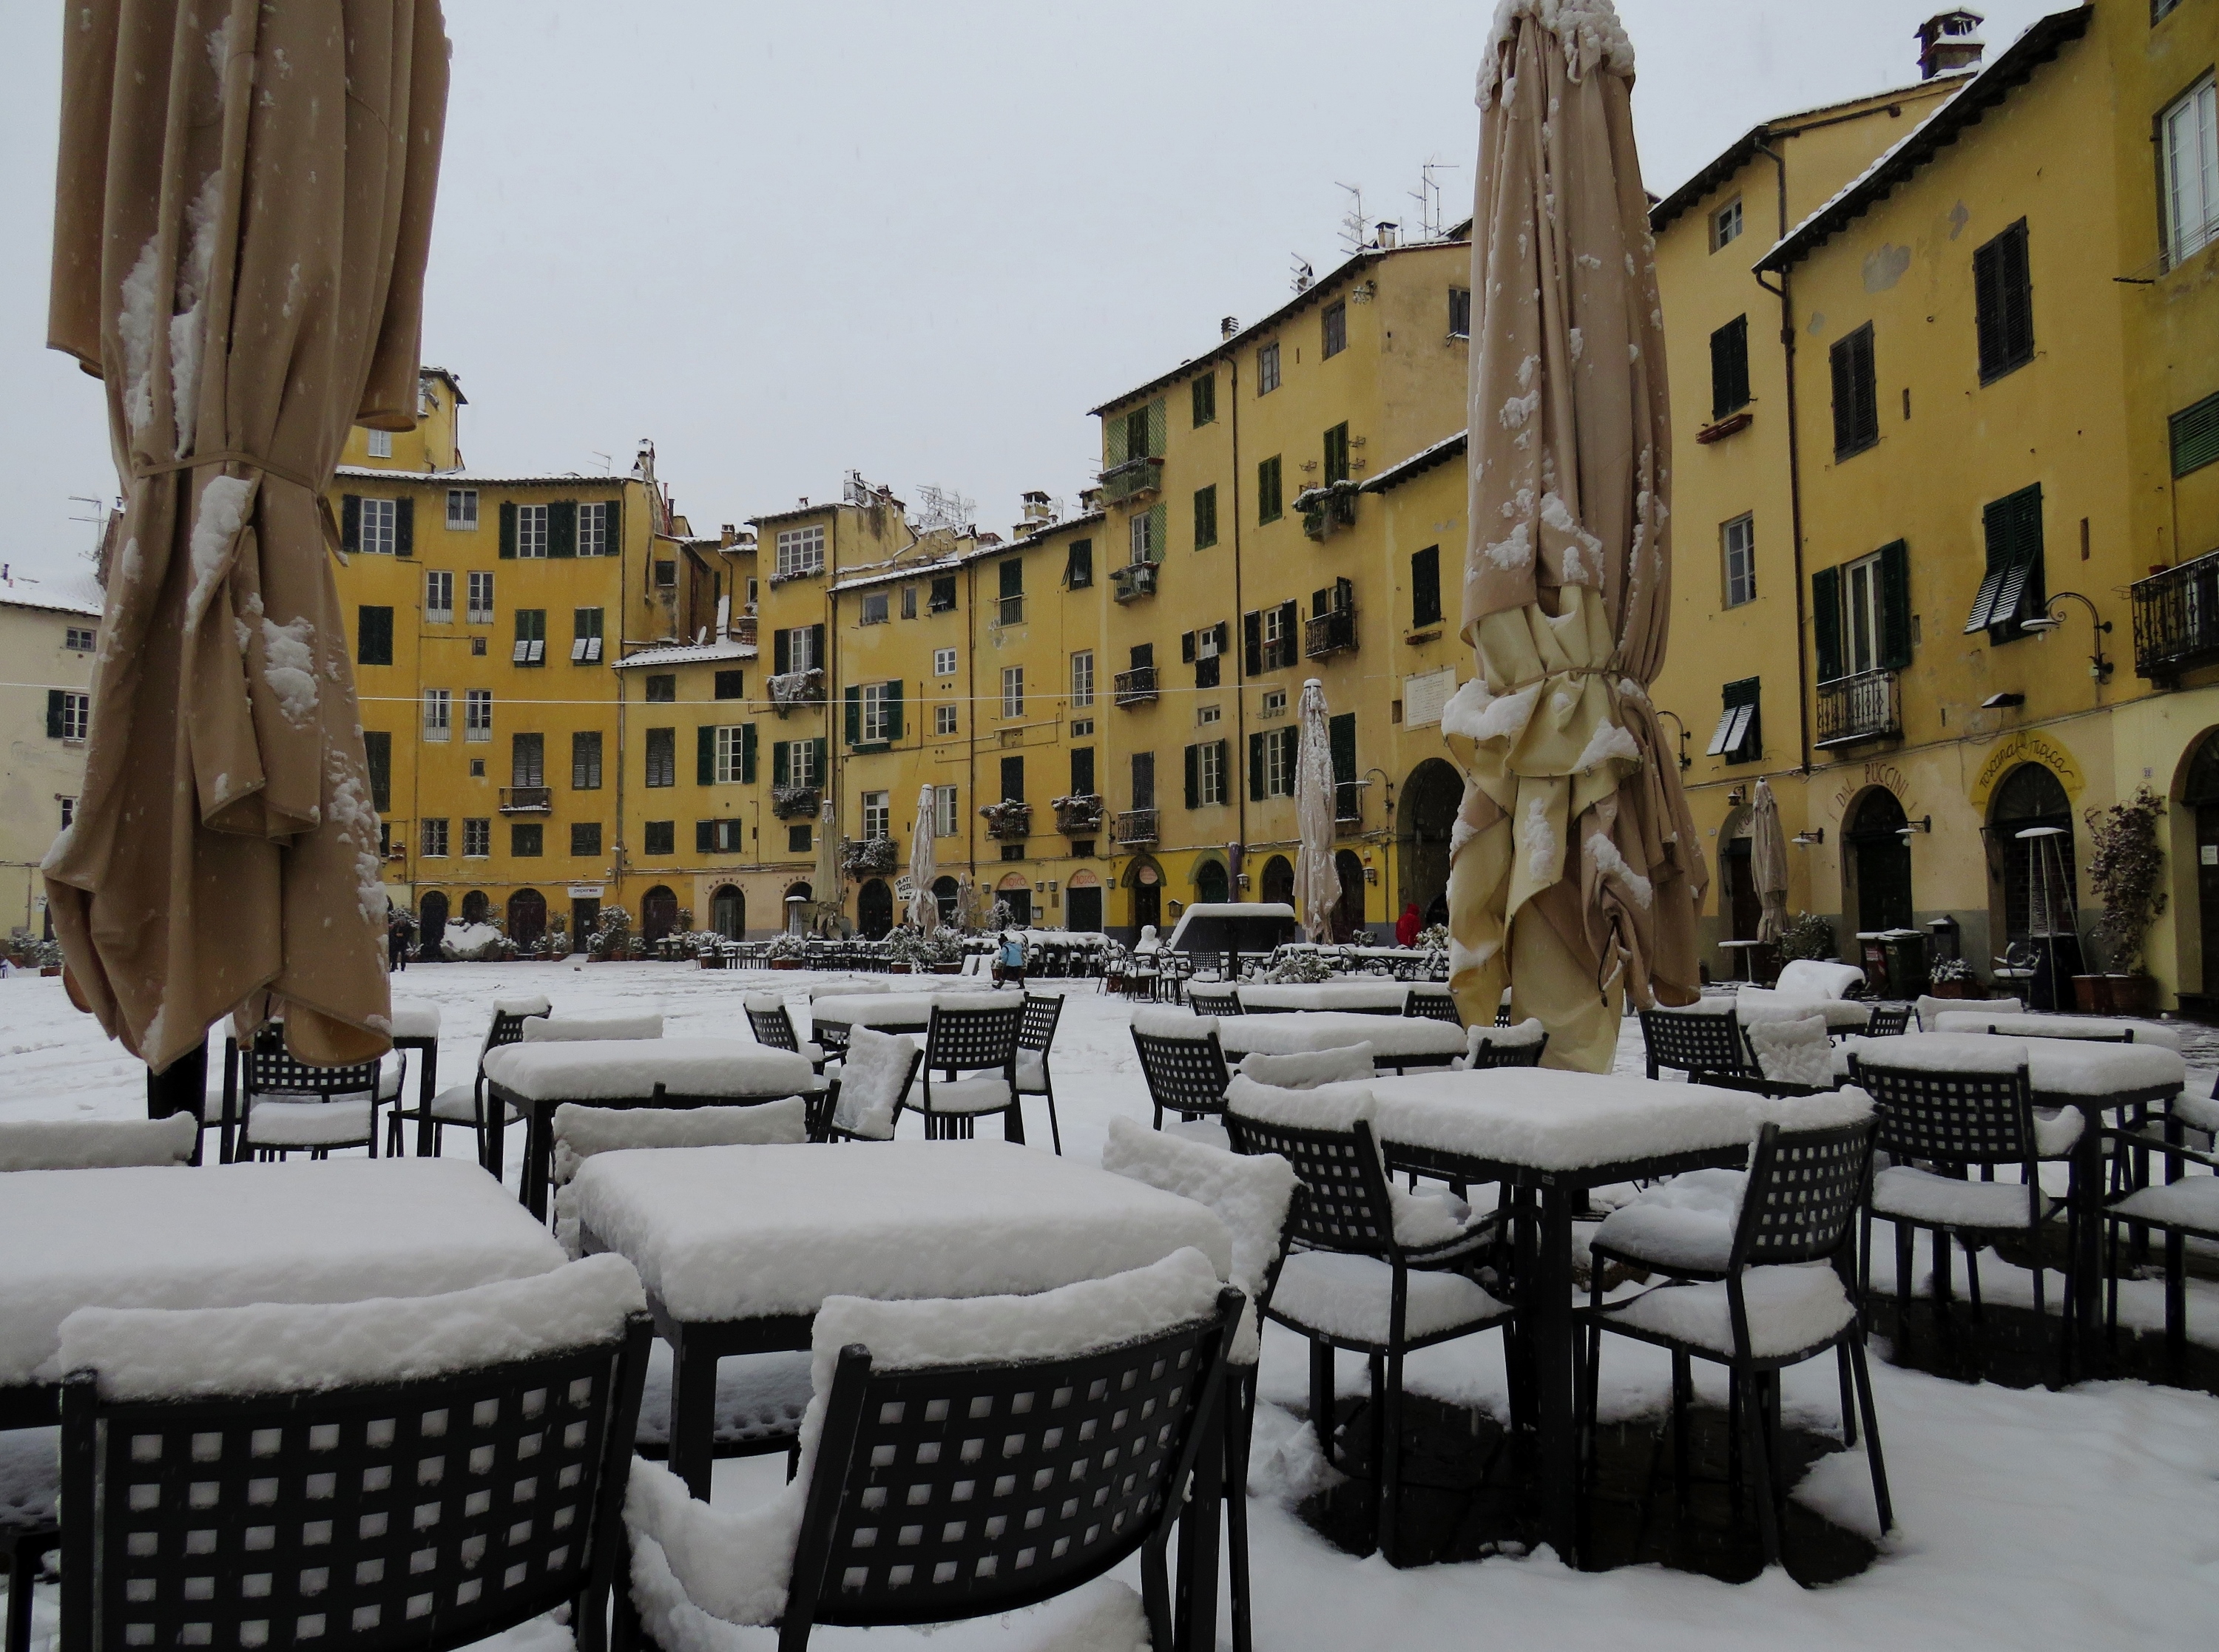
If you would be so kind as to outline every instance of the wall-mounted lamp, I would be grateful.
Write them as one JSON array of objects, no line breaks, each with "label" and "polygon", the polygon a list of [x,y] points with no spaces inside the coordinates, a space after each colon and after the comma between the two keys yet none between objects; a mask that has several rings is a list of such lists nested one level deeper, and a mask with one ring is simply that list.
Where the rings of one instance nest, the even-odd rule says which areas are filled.
[{"label": "wall-mounted lamp", "polygon": [[1679,767],[1683,772],[1692,768],[1693,760],[1688,750],[1689,737],[1688,731],[1677,714],[1669,710],[1659,708],[1656,713],[1659,718],[1669,718],[1677,729],[1680,748],[1678,758]]},{"label": "wall-mounted lamp", "polygon": [[1931,818],[1930,815],[1917,820],[1909,822],[1897,829],[1899,835],[1907,841],[1916,832],[1931,833]]},{"label": "wall-mounted lamp", "polygon": [[2053,605],[2068,599],[2078,601],[2089,610],[2094,633],[2094,651],[2091,656],[2091,676],[2100,684],[2109,680],[2115,666],[2104,654],[2102,638],[2114,629],[2111,622],[2102,619],[2092,600],[2081,593],[2068,591],[2056,593],[2049,598],[2042,614],[2020,623],[2020,630],[2042,634],[2061,628],[2063,620],[2047,611]]},{"label": "wall-mounted lamp", "polygon": [[1737,786],[1729,790],[1727,796],[1727,801],[1730,806],[1739,807],[1747,804],[1747,788]]},{"label": "wall-mounted lamp", "polygon": [[1794,846],[1806,848],[1823,844],[1824,841],[1824,831],[1823,828],[1813,828],[1797,834],[1791,841]]}]

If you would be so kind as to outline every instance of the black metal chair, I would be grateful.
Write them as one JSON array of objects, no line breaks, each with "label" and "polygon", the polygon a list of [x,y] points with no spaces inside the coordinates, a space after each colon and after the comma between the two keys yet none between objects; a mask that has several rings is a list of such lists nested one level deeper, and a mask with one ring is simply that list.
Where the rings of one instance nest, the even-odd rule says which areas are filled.
[{"label": "black metal chair", "polygon": [[754,994],[743,1001],[743,1007],[754,1039],[764,1046],[811,1056],[813,1070],[822,1076],[829,1057],[822,1043],[804,1043],[797,1035],[788,1007],[780,999],[774,1007],[762,1006]]},{"label": "black metal chair", "polygon": [[[1413,990],[1406,1001],[1405,1014],[1411,1017],[1433,1019],[1461,1027],[1464,1025],[1460,1010],[1453,997],[1444,993],[1422,993]],[[1499,1020],[1497,1025],[1507,1024]]]},{"label": "black metal chair", "polygon": [[925,1055],[908,1034],[886,1034],[872,1028],[857,1028],[848,1045],[849,1053],[820,1098],[813,1098],[810,1119],[811,1139],[817,1141],[892,1140],[903,1103]]},{"label": "black metal chair", "polygon": [[1474,1071],[1522,1067],[1538,1067],[1551,1036],[1545,1031],[1537,1041],[1501,1044],[1482,1034],[1474,1040],[1467,1056],[1467,1070]]},{"label": "black metal chair", "polygon": [[1190,983],[1186,989],[1187,1006],[1199,1015],[1215,1017],[1242,1015],[1245,1011],[1235,986],[1230,984],[1211,983]]},{"label": "black metal chair", "polygon": [[1060,1155],[1060,1126],[1048,1059],[1064,1003],[1062,996],[1027,994],[1023,999],[1023,1012],[1018,1036],[1015,1086],[1020,1106],[1024,1096],[1036,1095],[1046,1097],[1050,1117],[1054,1152]]},{"label": "black metal chair", "polygon": [[[1832,1349],[1846,1349],[1863,1429],[1880,1531],[1892,1529],[1893,1518],[1865,1351],[1862,1304],[1850,1267],[1854,1226],[1868,1187],[1875,1125],[1869,1117],[1849,1124],[1791,1131],[1767,1123],[1757,1136],[1730,1251],[1716,1270],[1685,1264],[1666,1270],[1676,1277],[1627,1301],[1603,1303],[1601,1266],[1594,1268],[1589,1304],[1581,1314],[1588,1338],[1581,1387],[1582,1463],[1593,1464],[1601,1332],[1609,1331],[1666,1348],[1673,1357],[1675,1467],[1682,1499],[1686,1494],[1686,1418],[1694,1357],[1726,1365],[1732,1375],[1736,1456],[1752,1471],[1765,1562],[1779,1559],[1781,1507],[1786,1494],[1779,1440],[1779,1371]],[[1844,1444],[1855,1444],[1847,1383],[1843,1394]],[[1835,1318],[1836,1327],[1814,1339],[1799,1325]],[[1595,1256],[1632,1260],[1629,1251],[1603,1248]],[[1763,1275],[1753,1305],[1749,1289],[1752,1270]]]},{"label": "black metal chair", "polygon": [[[2105,1132],[2116,1152],[2149,1152],[2163,1157],[2168,1164],[2168,1180],[2116,1194],[2106,1202],[2103,1214],[2108,1231],[2106,1323],[2108,1336],[2115,1344],[2117,1332],[2120,1228],[2124,1226],[2141,1236],[2153,1227],[2164,1235],[2165,1336],[2167,1354],[2177,1360],[2186,1353],[2186,1240],[2219,1242],[2219,1156],[2188,1146],[2182,1140],[2182,1121],[2168,1117],[2160,1134],[2144,1128]],[[2182,1174],[2180,1165],[2197,1164],[2215,1174],[2201,1176]]]},{"label": "black metal chair", "polygon": [[5,1561],[8,1599],[3,1645],[6,1652],[30,1652],[34,1584],[45,1556],[60,1545],[59,1518],[59,1460],[52,1430],[39,1428],[0,1432],[0,1561]]},{"label": "black metal chair", "polygon": [[1172,1112],[1186,1122],[1222,1115],[1230,1077],[1215,1028],[1194,1036],[1144,1033],[1136,1026],[1131,1034],[1153,1108],[1153,1127],[1162,1129],[1165,1113]]},{"label": "black metal chair", "polygon": [[1647,1078],[1656,1081],[1663,1070],[1681,1071],[1689,1083],[1713,1084],[1750,1078],[1750,1065],[1736,1013],[1731,1009],[1721,1014],[1658,1008],[1638,1011],[1646,1053]]},{"label": "black metal chair", "polygon": [[[526,1013],[502,1010],[497,1003],[482,1046],[472,1081],[440,1090],[428,1108],[433,1156],[441,1153],[444,1127],[469,1127],[476,1133],[480,1163],[497,1177],[502,1172],[506,1129],[520,1117],[513,1108],[500,1102],[501,1122],[495,1127],[490,1115],[494,1104],[487,1092],[482,1064],[489,1051],[521,1042],[526,1021],[548,1017],[550,1010],[540,1009]],[[401,1156],[403,1124],[424,1120],[426,1110],[420,1103],[413,1107],[397,1102],[388,1116],[388,1155]]]},{"label": "black metal chair", "polygon": [[315,1647],[319,1652],[442,1652],[566,1606],[581,1652],[600,1652],[609,1589],[619,1574],[621,1516],[652,1322],[638,1312],[618,1340],[426,1379],[308,1392],[126,1400],[103,1398],[96,1371],[73,1371],[63,1383],[61,1652],[146,1647]]},{"label": "black metal chair", "polygon": [[[282,1025],[263,1027],[242,1056],[240,1152],[264,1161],[284,1159],[294,1151],[306,1151],[314,1159],[326,1158],[333,1149],[361,1146],[376,1157],[383,1063],[380,1059],[339,1066],[313,1066],[295,1059],[285,1048]],[[395,1091],[406,1090],[406,1055],[401,1054],[401,1080]]]},{"label": "black metal chair", "polygon": [[927,1140],[972,1140],[979,1117],[1000,1115],[1006,1140],[1022,1143],[1026,1137],[1016,1086],[1018,1040],[1026,1005],[1021,994],[1000,994],[1008,1003],[973,1007],[934,1003],[928,1026],[921,1107]]},{"label": "black metal chair", "polygon": [[1913,1006],[1907,1003],[1876,1005],[1871,1011],[1865,1035],[1875,1037],[1895,1036],[1906,1034],[1914,1012]]},{"label": "black metal chair", "polygon": [[1334,1456],[1333,1350],[1362,1352],[1369,1362],[1371,1388],[1371,1441],[1376,1543],[1390,1564],[1396,1561],[1401,1472],[1402,1366],[1409,1351],[1507,1324],[1514,1312],[1489,1294],[1476,1276],[1493,1258],[1500,1231],[1499,1217],[1487,1217],[1438,1242],[1408,1242],[1398,1235],[1397,1203],[1368,1120],[1356,1117],[1346,1129],[1296,1127],[1228,1108],[1224,1118],[1235,1152],[1276,1153],[1289,1160],[1300,1181],[1287,1227],[1291,1253],[1284,1258],[1265,1312],[1268,1316],[1310,1342],[1310,1419],[1328,1464]]}]

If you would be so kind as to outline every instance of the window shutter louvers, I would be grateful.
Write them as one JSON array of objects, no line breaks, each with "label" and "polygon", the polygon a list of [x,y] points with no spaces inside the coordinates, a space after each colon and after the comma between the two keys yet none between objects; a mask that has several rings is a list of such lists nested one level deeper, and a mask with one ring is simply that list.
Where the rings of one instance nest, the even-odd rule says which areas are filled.
[{"label": "window shutter louvers", "polygon": [[1244,669],[1246,676],[1255,677],[1262,673],[1262,618],[1260,611],[1252,611],[1243,616],[1244,653]]},{"label": "window shutter louvers", "polygon": [[892,680],[885,686],[885,700],[886,717],[886,737],[891,742],[898,742],[903,737],[904,729],[903,709],[903,682],[899,680]]},{"label": "window shutter louvers", "polygon": [[1884,669],[1901,669],[1910,665],[1911,654],[1909,561],[1906,542],[1899,540],[1883,548],[1880,553],[1881,637],[1880,665]]},{"label": "window shutter louvers", "polygon": [[574,557],[576,552],[577,502],[574,500],[554,500],[548,505],[548,540],[547,553],[550,557]]},{"label": "window shutter louvers", "polygon": [[716,823],[710,821],[699,821],[696,825],[695,849],[698,854],[711,854],[715,852]]},{"label": "window shutter louvers", "polygon": [[772,783],[774,787],[783,787],[790,784],[789,774],[789,742],[773,742],[773,767]]},{"label": "window shutter louvers", "polygon": [[1818,680],[1825,682],[1842,676],[1840,568],[1830,568],[1813,572],[1812,583],[1814,639]]},{"label": "window shutter louvers", "polygon": [[60,739],[65,737],[65,690],[51,689],[47,691],[47,734],[48,738]]},{"label": "window shutter louvers", "polygon": [[757,730],[754,724],[743,725],[742,744],[741,780],[743,784],[752,785],[756,781]]},{"label": "window shutter louvers", "polygon": [[808,627],[811,637],[810,664],[811,668],[823,668],[827,663],[825,647],[825,627],[822,623]]},{"label": "window shutter louvers", "polygon": [[1251,733],[1248,738],[1249,798],[1259,802],[1265,798],[1265,742],[1267,737],[1265,732]]},{"label": "window shutter louvers", "polygon": [[414,499],[403,495],[395,501],[395,553],[397,557],[408,558],[413,555],[413,530]]},{"label": "window shutter louvers", "polygon": [[822,787],[827,781],[827,739],[817,738],[807,742],[811,748],[812,761],[811,773],[812,783]]},{"label": "window shutter louvers", "polygon": [[1328,722],[1328,738],[1333,779],[1337,784],[1352,782],[1357,777],[1357,746],[1356,714],[1352,712],[1330,717]]},{"label": "window shutter louvers", "polygon": [[715,779],[715,729],[710,725],[700,725],[697,730],[697,783],[704,786],[712,785]]},{"label": "window shutter louvers", "polygon": [[361,496],[345,493],[341,503],[341,536],[342,550],[351,553],[359,550]]},{"label": "window shutter louvers", "polygon": [[1200,807],[1200,770],[1201,748],[1197,745],[1190,745],[1184,748],[1184,805],[1189,810]]},{"label": "window shutter louvers", "polygon": [[782,629],[775,631],[774,636],[774,674],[781,675],[786,674],[790,668],[790,631]]},{"label": "window shutter louvers", "polygon": [[517,506],[512,501],[503,501],[500,506],[500,532],[498,556],[504,559],[513,559],[516,555],[518,531]]},{"label": "window shutter louvers", "polygon": [[847,742],[852,746],[860,742],[861,731],[861,692],[860,686],[852,686],[846,688],[843,694],[845,736]]},{"label": "window shutter louvers", "polygon": [[1414,628],[1439,624],[1441,620],[1439,573],[1439,547],[1431,546],[1412,554],[1412,624]]},{"label": "window shutter louvers", "polygon": [[615,556],[620,554],[622,546],[621,531],[623,511],[623,502],[620,497],[607,501],[606,508],[604,550],[606,555]]}]

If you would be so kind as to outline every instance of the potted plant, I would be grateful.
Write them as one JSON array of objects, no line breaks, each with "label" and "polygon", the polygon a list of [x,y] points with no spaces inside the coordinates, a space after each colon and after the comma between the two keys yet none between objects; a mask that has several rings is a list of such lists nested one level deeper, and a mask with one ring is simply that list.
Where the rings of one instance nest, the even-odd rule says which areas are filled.
[{"label": "potted plant", "polygon": [[2159,834],[2166,804],[2144,786],[2131,798],[2106,810],[2086,810],[2092,850],[2086,870],[2088,887],[2103,910],[2097,930],[2109,959],[2109,973],[2074,977],[2076,1002],[2084,1012],[2146,1016],[2156,1011],[2157,982],[2143,970],[2145,941],[2150,923],[2165,910],[2168,895],[2163,885],[2164,864]]},{"label": "potted plant", "polygon": [[807,943],[804,936],[787,931],[773,936],[768,945],[765,956],[768,967],[776,970],[798,970],[804,967]]},{"label": "potted plant", "polygon": [[1929,972],[1928,993],[1934,997],[1954,999],[1970,999],[1978,995],[1980,989],[1969,963],[1960,957],[1940,960],[1933,964]]}]

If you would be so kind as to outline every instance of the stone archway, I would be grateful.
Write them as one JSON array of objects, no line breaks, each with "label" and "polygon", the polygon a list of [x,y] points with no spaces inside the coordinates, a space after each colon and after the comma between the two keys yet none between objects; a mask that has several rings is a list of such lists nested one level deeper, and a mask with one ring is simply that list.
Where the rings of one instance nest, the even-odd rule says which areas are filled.
[{"label": "stone archway", "polygon": [[642,897],[640,917],[640,933],[646,941],[652,943],[672,933],[677,927],[678,904],[675,893],[667,885],[658,885],[649,889]]},{"label": "stone archway", "polygon": [[1445,760],[1434,758],[1420,762],[1410,773],[1399,791],[1395,815],[1401,901],[1416,904],[1424,922],[1445,922],[1451,834],[1463,796],[1463,782],[1456,769]]},{"label": "stone archway", "polygon": [[805,907],[812,899],[812,886],[808,881],[799,881],[788,886],[783,897],[784,913],[783,926],[786,932],[799,935],[807,933],[808,927]]},{"label": "stone archway", "polygon": [[1853,934],[1837,937],[1843,955],[1855,960],[1859,954],[1854,934],[1911,927],[1912,919],[1911,848],[1902,831],[1907,819],[1900,799],[1884,786],[1867,787],[1844,811],[1843,838],[1843,916]]},{"label": "stone archway", "polygon": [[544,895],[533,889],[520,889],[513,893],[507,904],[507,934],[510,941],[520,948],[535,945],[546,931],[547,905]]},{"label": "stone archway", "polygon": [[1272,854],[1265,863],[1260,873],[1260,897],[1263,902],[1292,904],[1294,900],[1295,876],[1292,863],[1284,855]]},{"label": "stone archway", "polygon": [[488,896],[481,890],[471,890],[464,894],[461,905],[461,921],[466,924],[482,924],[488,921],[492,909]]},{"label": "stone archway", "polygon": [[744,892],[736,885],[725,885],[717,887],[712,897],[712,927],[718,934],[728,940],[737,941],[744,939],[746,928]]},{"label": "stone archway", "polygon": [[2035,897],[2036,856],[2019,833],[2042,828],[2060,829],[2064,835],[2055,840],[2056,859],[2050,864],[2061,870],[2064,896],[2058,918],[2070,917],[2077,928],[2077,873],[2073,817],[2069,796],[2054,772],[2042,764],[2027,762],[2012,768],[1996,786],[1990,803],[1988,834],[1994,879],[1992,933],[2012,943],[2028,939],[2037,903]]},{"label": "stone archway", "polygon": [[1364,870],[1360,859],[1352,850],[1342,849],[1336,852],[1333,863],[1342,890],[1332,919],[1332,933],[1336,942],[1364,941],[1366,919]]},{"label": "stone archway", "polygon": [[893,901],[891,888],[883,879],[873,878],[865,881],[858,890],[857,920],[858,931],[865,939],[873,941],[883,939],[892,929],[893,923]]},{"label": "stone archway", "polygon": [[1032,922],[1032,888],[1030,880],[1023,874],[1013,873],[1004,876],[996,888],[996,901],[1008,907],[1011,928],[1029,928]]},{"label": "stone archway", "polygon": [[420,904],[418,956],[424,959],[438,959],[440,945],[450,910],[448,898],[443,891],[434,890],[425,893]]},{"label": "stone archway", "polygon": [[935,879],[931,886],[931,892],[937,905],[940,925],[954,928],[959,922],[959,904],[960,898],[960,885],[956,879],[948,875],[942,875]]},{"label": "stone archway", "polygon": [[1223,904],[1230,900],[1229,883],[1224,862],[1214,857],[1203,859],[1193,870],[1193,885],[1197,903]]},{"label": "stone archway", "polygon": [[1128,891],[1132,926],[1135,940],[1145,927],[1153,925],[1160,928],[1162,922],[1163,881],[1160,869],[1152,859],[1142,857],[1133,861],[1122,880]]}]

